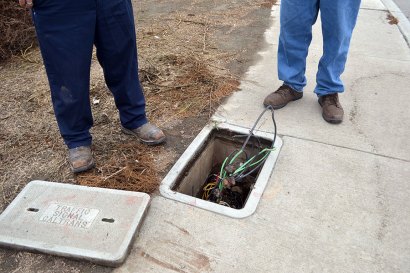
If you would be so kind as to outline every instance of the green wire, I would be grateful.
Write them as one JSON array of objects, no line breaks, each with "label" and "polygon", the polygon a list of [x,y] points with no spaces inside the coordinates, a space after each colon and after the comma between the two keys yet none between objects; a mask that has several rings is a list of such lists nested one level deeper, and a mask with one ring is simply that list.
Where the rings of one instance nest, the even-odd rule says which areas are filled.
[{"label": "green wire", "polygon": [[256,155],[254,156],[247,161],[242,164],[237,170],[235,170],[234,174],[236,174],[241,171],[247,168],[247,165],[251,163],[254,159]]},{"label": "green wire", "polygon": [[275,150],[274,148],[272,149],[266,148],[259,153],[260,154],[261,154],[265,152],[265,154],[261,159],[256,162],[251,164],[250,166],[254,166],[258,164],[264,160],[265,160],[268,155],[269,157],[270,152],[271,152]]},{"label": "green wire", "polygon": [[235,155],[231,160],[229,164],[232,164],[237,157],[243,152],[243,150],[239,150],[239,152],[235,154]]},{"label": "green wire", "polygon": [[221,167],[220,172],[220,177],[218,187],[221,191],[223,186],[222,183],[222,182],[225,177],[225,173],[224,168],[227,161],[229,157],[225,158],[225,159]]},{"label": "green wire", "polygon": [[258,164],[264,160],[265,160],[268,155],[269,157],[270,152],[269,152],[265,154],[261,159],[256,162],[251,164],[249,167],[250,167],[254,166]]},{"label": "green wire", "polygon": [[[271,151],[276,150],[273,148],[265,148],[256,155],[251,158],[247,161],[233,173],[236,174],[246,169],[248,164],[250,164],[248,167],[254,166],[258,164],[262,161],[269,155]],[[264,153],[266,153],[261,159],[253,163],[251,162],[255,159],[255,158]],[[250,163],[252,163],[251,165]]]},{"label": "green wire", "polygon": [[[255,155],[241,165],[233,174],[236,174],[241,172],[245,170],[246,168],[254,166],[266,159],[266,158],[270,153],[270,152],[275,150],[275,148],[265,148],[256,155]],[[223,186],[222,182],[226,175],[226,173],[224,169],[227,161],[230,157],[226,157],[221,167],[220,172],[220,180],[218,186],[220,190],[222,190]],[[230,161],[229,164],[232,164],[235,160],[243,151],[242,149],[236,153]],[[262,158],[255,162],[252,162],[256,159],[255,158],[263,154],[264,154]]]},{"label": "green wire", "polygon": [[220,172],[220,178],[224,178],[225,173],[224,175],[224,168],[227,160],[228,160],[228,156],[227,158],[226,157],[221,167]]}]

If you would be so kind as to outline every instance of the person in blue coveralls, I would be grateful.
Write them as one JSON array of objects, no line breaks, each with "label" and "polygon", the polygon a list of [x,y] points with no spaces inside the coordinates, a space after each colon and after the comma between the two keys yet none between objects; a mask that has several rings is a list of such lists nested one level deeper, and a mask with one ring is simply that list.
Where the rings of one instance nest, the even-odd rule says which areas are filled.
[{"label": "person in blue coveralls", "polygon": [[54,110],[60,132],[69,151],[69,161],[74,173],[85,171],[93,168],[95,164],[92,156],[91,147],[92,138],[89,131],[93,124],[89,95],[90,70],[93,47],[95,44],[98,60],[103,69],[106,83],[114,97],[115,103],[119,111],[120,119],[123,132],[134,136],[144,143],[150,145],[163,143],[166,139],[164,133],[154,125],[148,122],[145,110],[145,100],[138,76],[138,71],[136,39],[132,5],[130,0],[19,0],[20,6],[32,9],[33,19],[40,47],[49,82]]},{"label": "person in blue coveralls", "polygon": [[312,26],[316,21],[320,10],[323,41],[323,54],[319,62],[316,78],[316,87],[314,91],[318,97],[318,101],[322,109],[322,116],[328,123],[342,123],[344,112],[339,100],[338,94],[344,92],[344,87],[340,77],[344,70],[353,30],[355,26],[360,6],[360,0],[282,0],[280,10],[280,33],[278,51],[278,75],[283,84],[279,89],[267,96],[263,102],[264,106],[270,105],[275,109],[279,109],[285,106],[290,102],[303,98],[303,90],[306,85],[305,73],[308,50],[312,37]]}]

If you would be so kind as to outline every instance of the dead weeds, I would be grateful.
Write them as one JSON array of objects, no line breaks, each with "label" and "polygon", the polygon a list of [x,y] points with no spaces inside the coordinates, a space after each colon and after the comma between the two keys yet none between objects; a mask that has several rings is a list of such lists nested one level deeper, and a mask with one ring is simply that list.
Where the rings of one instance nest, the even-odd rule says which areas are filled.
[{"label": "dead weeds", "polygon": [[22,53],[23,50],[32,46],[35,41],[35,31],[32,22],[30,12],[18,6],[17,1],[1,0],[0,1],[0,61],[5,60],[14,54]]},{"label": "dead weeds", "polygon": [[387,19],[389,24],[393,25],[397,25],[399,22],[399,21],[394,15],[389,12],[388,13],[386,19]]},{"label": "dead weeds", "polygon": [[[239,29],[252,30],[249,25],[262,20],[253,13],[274,3],[270,1],[238,1],[234,3],[228,0],[217,3],[205,1],[179,1],[175,2],[142,0],[134,3],[137,20],[140,77],[147,100],[147,113],[150,120],[164,128],[172,138],[167,145],[159,147],[145,147],[131,137],[120,133],[118,113],[111,94],[104,84],[103,74],[94,55],[91,71],[91,83],[90,94],[94,119],[93,136],[93,150],[97,164],[96,169],[73,177],[66,161],[66,149],[59,134],[52,108],[47,80],[38,49],[32,49],[6,63],[0,64],[0,156],[0,210],[9,203],[28,181],[36,179],[73,183],[84,185],[145,192],[150,193],[156,190],[162,176],[223,100],[239,87],[239,77],[226,68],[233,63],[243,67],[245,55],[255,54],[252,48],[249,53],[236,42],[226,45],[223,39],[227,39]],[[238,31],[239,40],[244,33]],[[191,123],[183,124],[188,118]]]},{"label": "dead weeds", "polygon": [[149,149],[135,142],[126,144],[118,144],[110,145],[107,150],[103,149],[103,153],[99,153],[96,159],[100,162],[104,162],[104,164],[85,174],[81,174],[77,176],[77,182],[82,185],[97,187],[121,189],[122,190],[140,191],[150,193],[155,191],[158,187],[159,181],[158,174],[154,163],[162,148],[157,147]]}]

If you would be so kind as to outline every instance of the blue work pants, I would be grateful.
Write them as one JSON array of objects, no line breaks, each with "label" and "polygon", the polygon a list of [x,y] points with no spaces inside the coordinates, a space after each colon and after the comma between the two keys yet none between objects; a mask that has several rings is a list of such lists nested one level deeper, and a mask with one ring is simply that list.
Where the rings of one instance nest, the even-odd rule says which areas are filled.
[{"label": "blue work pants", "polygon": [[278,52],[278,69],[279,79],[297,91],[302,92],[306,84],[305,69],[306,71],[306,58],[308,54],[308,50],[312,37],[312,26],[316,21],[319,11],[321,16],[323,43],[323,54],[319,62],[316,78],[316,84],[315,93],[319,96],[335,93],[340,93],[344,91],[344,87],[340,77],[344,70],[352,34],[353,30],[355,26],[360,5],[360,0],[282,0],[280,12],[280,34]]},{"label": "blue work pants", "polygon": [[115,103],[119,111],[121,124],[127,129],[134,129],[146,123],[145,106],[145,100],[139,80],[138,73],[136,38],[132,6],[130,0],[34,0],[33,17],[40,46],[50,86],[53,105],[60,132],[66,144],[70,148],[81,146],[87,146],[91,144],[91,136],[89,131],[93,124],[89,95],[90,71],[93,46],[96,45],[97,58],[103,69],[106,83],[114,97]]}]

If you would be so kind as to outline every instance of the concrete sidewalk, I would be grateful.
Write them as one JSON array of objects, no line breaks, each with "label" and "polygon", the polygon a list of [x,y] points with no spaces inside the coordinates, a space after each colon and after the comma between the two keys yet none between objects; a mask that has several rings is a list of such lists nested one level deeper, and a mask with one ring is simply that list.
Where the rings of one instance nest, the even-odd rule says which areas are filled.
[{"label": "concrete sidewalk", "polygon": [[[154,197],[146,219],[126,263],[114,272],[349,272],[410,272],[410,147],[410,51],[397,26],[387,24],[385,6],[378,0],[364,0],[353,39],[344,79],[347,91],[340,97],[346,113],[344,122],[337,126],[326,123],[321,116],[321,110],[313,93],[316,70],[322,47],[319,21],[314,30],[314,37],[308,58],[307,77],[309,82],[303,99],[275,112],[279,132],[284,142],[277,164],[255,214],[242,220],[233,219],[189,206],[158,196]],[[262,98],[279,86],[276,67],[279,7],[275,6],[272,12],[272,27],[266,31],[267,48],[260,53],[261,59],[242,79],[241,90],[233,95],[218,111],[214,118],[249,128],[262,110]],[[260,130],[271,132],[272,126],[268,114]]]}]

